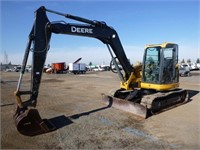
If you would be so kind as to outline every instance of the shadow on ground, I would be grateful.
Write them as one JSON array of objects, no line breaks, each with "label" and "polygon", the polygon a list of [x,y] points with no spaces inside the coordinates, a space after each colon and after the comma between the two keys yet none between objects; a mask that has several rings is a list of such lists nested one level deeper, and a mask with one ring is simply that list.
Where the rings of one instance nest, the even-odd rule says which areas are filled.
[{"label": "shadow on ground", "polygon": [[[74,119],[78,119],[83,116],[87,116],[93,113],[107,109],[111,107],[112,105],[112,103],[111,103],[107,106],[99,108],[89,111],[68,116],[63,115],[48,119],[48,120],[54,127],[54,129],[47,132],[40,133],[35,135],[32,136],[35,136],[41,134],[42,134],[54,131],[69,125],[72,124]],[[181,105],[187,104],[188,103],[192,101],[193,100],[192,97],[193,97],[199,93],[199,91],[193,90],[187,90],[188,92],[188,98],[189,100],[183,103],[178,104],[168,108],[161,111],[157,112],[154,114],[149,115],[148,117],[151,117],[152,115],[156,115],[163,112],[168,110],[171,109],[172,109]]]},{"label": "shadow on ground", "polygon": [[55,117],[48,120],[50,121],[55,125],[56,129],[58,129],[71,124],[73,123],[72,119],[77,119],[83,116],[87,116],[91,114],[92,113],[93,113],[104,110],[110,108],[110,105],[109,105],[105,107],[103,107],[96,109],[90,111],[77,114],[73,115],[67,117],[63,115],[61,116]]},{"label": "shadow on ground", "polygon": [[193,90],[186,90],[188,91],[188,95],[189,101],[190,101],[194,100],[191,98],[193,97],[199,93],[199,91]]},{"label": "shadow on ground", "polygon": [[48,122],[49,126],[50,126],[50,130],[45,132],[44,131],[38,132],[34,135],[33,134],[29,136],[35,136],[47,133],[52,132],[61,128],[69,125],[73,123],[75,123],[71,120],[77,119],[83,116],[87,116],[93,113],[107,109],[111,107],[110,103],[108,106],[103,107],[96,109],[90,111],[77,114],[76,114],[69,116],[66,117],[65,115],[58,116],[53,118],[47,119],[43,119],[43,121]]}]

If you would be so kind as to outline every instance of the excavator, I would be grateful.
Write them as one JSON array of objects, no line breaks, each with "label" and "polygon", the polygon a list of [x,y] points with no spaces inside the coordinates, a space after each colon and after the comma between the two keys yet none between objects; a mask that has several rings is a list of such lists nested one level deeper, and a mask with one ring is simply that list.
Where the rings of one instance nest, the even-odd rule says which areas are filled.
[{"label": "excavator", "polygon": [[[151,115],[173,107],[173,106],[187,102],[188,95],[187,90],[178,88],[179,86],[179,72],[177,64],[178,62],[178,45],[173,43],[167,43],[151,45],[147,45],[145,48],[142,65],[136,66],[133,67],[128,60],[118,35],[114,28],[109,26],[104,21],[99,21],[91,20],[77,16],[62,13],[48,9],[42,6],[35,11],[35,16],[33,26],[28,37],[28,41],[26,47],[16,91],[13,93],[16,97],[17,107],[14,116],[13,116],[17,130],[22,134],[28,136],[33,136],[42,133],[46,133],[56,129],[55,125],[48,119],[42,119],[36,107],[43,70],[47,54],[50,47],[50,41],[52,33],[57,34],[63,34],[87,37],[96,38],[106,45],[111,56],[111,64],[114,64],[121,83],[120,84],[120,88],[111,95],[102,94],[102,101],[111,106],[122,110],[127,111],[144,118],[147,118]],[[32,62],[31,83],[30,90],[24,91],[20,90],[21,85],[30,51],[32,54]],[[63,16],[66,18],[74,20],[82,23],[68,23],[64,21],[54,21],[50,22],[47,16],[47,12]],[[25,101],[20,97],[23,95],[30,95],[29,99]],[[118,62],[123,67],[122,71],[119,67]]]}]

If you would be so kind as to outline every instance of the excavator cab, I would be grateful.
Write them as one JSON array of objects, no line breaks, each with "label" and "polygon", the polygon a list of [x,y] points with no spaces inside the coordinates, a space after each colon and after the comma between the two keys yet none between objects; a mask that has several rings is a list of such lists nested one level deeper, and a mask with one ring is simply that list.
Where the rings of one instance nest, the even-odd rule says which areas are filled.
[{"label": "excavator cab", "polygon": [[[182,104],[188,101],[188,95],[187,91],[183,89],[179,89],[179,81],[178,58],[178,45],[173,43],[165,43],[161,44],[146,45],[143,58],[142,68],[138,68],[134,67],[136,73],[133,75],[131,75],[127,81],[121,83],[121,88],[114,93],[113,96],[104,96],[104,100],[113,104],[113,107],[135,114],[141,117],[146,118],[151,115],[174,107],[180,104]],[[137,87],[134,83],[138,83]],[[141,73],[141,76],[136,74]]]},{"label": "excavator cab", "polygon": [[178,71],[178,67],[176,67],[178,63],[178,46],[177,44],[169,43],[162,43],[164,44],[154,45],[147,45],[145,49],[145,51],[143,59],[142,78],[141,87],[145,89],[151,89],[159,91],[167,90],[172,89],[178,87],[179,78]]}]

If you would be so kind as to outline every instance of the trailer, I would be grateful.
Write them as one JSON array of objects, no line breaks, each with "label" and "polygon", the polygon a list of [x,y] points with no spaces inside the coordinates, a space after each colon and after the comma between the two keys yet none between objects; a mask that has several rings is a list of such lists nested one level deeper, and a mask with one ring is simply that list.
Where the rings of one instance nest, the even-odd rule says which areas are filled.
[{"label": "trailer", "polygon": [[57,73],[64,73],[65,71],[65,62],[61,62],[57,63],[52,63],[52,69],[53,73],[59,74]]},{"label": "trailer", "polygon": [[69,63],[69,72],[71,73],[78,74],[82,74],[86,72],[86,64],[84,63]]}]

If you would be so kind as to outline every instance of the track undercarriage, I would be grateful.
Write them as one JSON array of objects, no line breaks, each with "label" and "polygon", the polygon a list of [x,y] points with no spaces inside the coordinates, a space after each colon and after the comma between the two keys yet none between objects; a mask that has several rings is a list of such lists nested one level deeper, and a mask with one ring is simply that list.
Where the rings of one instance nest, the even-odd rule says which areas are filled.
[{"label": "track undercarriage", "polygon": [[162,92],[158,92],[150,90],[145,90],[139,89],[141,90],[128,91],[120,89],[115,92],[113,96],[103,95],[102,98],[103,101],[111,106],[112,106],[121,110],[129,112],[139,116],[143,118],[147,118],[152,115],[173,108],[177,106],[185,103],[189,100],[187,91],[183,89],[178,89]]}]

